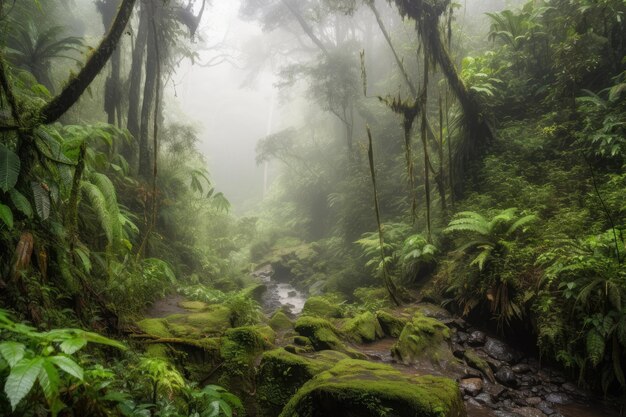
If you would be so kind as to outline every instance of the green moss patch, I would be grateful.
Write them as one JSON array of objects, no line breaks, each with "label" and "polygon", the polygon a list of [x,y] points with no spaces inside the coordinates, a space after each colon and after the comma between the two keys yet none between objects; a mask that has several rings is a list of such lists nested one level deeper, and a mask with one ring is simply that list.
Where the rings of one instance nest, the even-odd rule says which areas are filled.
[{"label": "green moss patch", "polygon": [[399,339],[392,349],[393,356],[399,360],[407,364],[420,359],[429,359],[434,363],[438,363],[444,360],[452,360],[453,357],[449,349],[447,344],[450,334],[449,328],[439,321],[432,318],[423,316],[421,313],[416,313],[412,320],[406,324],[400,335]]},{"label": "green moss patch", "polygon": [[272,317],[269,322],[270,327],[275,330],[285,330],[293,328],[293,323],[289,318],[282,310],[278,310]]},{"label": "green moss patch", "polygon": [[391,337],[398,338],[409,320],[406,318],[397,315],[387,310],[380,310],[376,312],[376,317],[382,329],[385,334]]},{"label": "green moss patch", "polygon": [[384,333],[382,328],[374,314],[370,312],[366,312],[348,320],[341,329],[344,334],[348,339],[357,343],[372,342],[383,337]]},{"label": "green moss patch", "polygon": [[322,296],[314,296],[307,299],[303,308],[302,314],[305,315],[321,317],[326,318],[338,318],[342,317],[341,310],[336,303],[332,303],[327,299]]},{"label": "green moss patch", "polygon": [[137,326],[145,333],[152,336],[163,338],[168,338],[173,336],[168,327],[166,319],[156,318],[149,318],[137,322]]},{"label": "green moss patch", "polygon": [[333,350],[345,353],[354,358],[366,358],[363,354],[349,347],[340,340],[338,330],[328,321],[322,318],[317,317],[303,316],[296,321],[295,330],[302,336],[308,337],[315,350]]},{"label": "green moss patch", "polygon": [[291,353],[283,348],[264,352],[257,375],[257,396],[259,403],[258,415],[262,417],[272,417],[277,416],[290,399],[297,391],[301,387],[314,376],[334,366],[338,360],[347,359],[346,355],[337,352],[325,351],[306,357]]},{"label": "green moss patch", "polygon": [[206,309],[209,306],[205,303],[200,301],[193,301],[185,300],[187,301],[182,301],[178,303],[179,306],[185,309],[194,311],[198,311]]},{"label": "green moss patch", "polygon": [[332,368],[317,375],[298,390],[282,411],[280,417],[356,416],[365,417],[461,417],[465,415],[464,407],[457,384],[450,379],[430,376],[410,376],[402,373],[387,365],[370,363],[366,361],[347,359],[339,362]]}]

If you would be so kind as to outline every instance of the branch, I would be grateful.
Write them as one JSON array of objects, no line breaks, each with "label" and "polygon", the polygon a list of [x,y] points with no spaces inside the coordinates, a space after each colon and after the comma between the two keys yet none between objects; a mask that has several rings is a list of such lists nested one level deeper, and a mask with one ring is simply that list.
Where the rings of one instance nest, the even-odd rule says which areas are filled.
[{"label": "branch", "polygon": [[291,4],[291,0],[281,0],[297,20],[302,28],[309,37],[324,54],[328,56],[329,55],[328,51],[320,39],[314,34],[313,30],[303,17],[300,14],[296,8]]},{"label": "branch", "polygon": [[123,0],[111,28],[78,75],[70,80],[61,93],[54,98],[41,109],[40,113],[42,122],[46,124],[52,123],[59,119],[66,111],[74,105],[102,69],[116,48],[132,13],[133,7],[137,0]]}]

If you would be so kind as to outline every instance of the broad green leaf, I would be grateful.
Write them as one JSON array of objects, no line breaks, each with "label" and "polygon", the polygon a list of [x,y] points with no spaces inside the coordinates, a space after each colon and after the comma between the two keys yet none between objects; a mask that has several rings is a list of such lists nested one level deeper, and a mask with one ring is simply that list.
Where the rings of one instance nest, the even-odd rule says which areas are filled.
[{"label": "broad green leaf", "polygon": [[53,399],[58,396],[60,382],[60,378],[57,370],[52,363],[46,360],[44,362],[39,374],[38,379],[39,383],[46,398],[49,403],[52,403]]},{"label": "broad green leaf", "polygon": [[75,362],[75,361],[68,357],[62,356],[53,356],[48,359],[50,361],[65,372],[75,377],[80,380],[84,379],[83,378],[83,368]]},{"label": "broad green leaf", "polygon": [[43,188],[41,184],[35,182],[31,182],[31,186],[33,193],[35,204],[36,211],[38,215],[42,220],[46,220],[50,214],[50,199],[49,192]]},{"label": "broad green leaf", "polygon": [[86,332],[80,336],[89,342],[101,344],[111,346],[117,348],[121,350],[126,350],[127,348],[122,343],[92,332]]},{"label": "broad green leaf", "polygon": [[63,353],[68,354],[72,354],[84,347],[87,343],[86,339],[82,337],[77,337],[75,338],[67,339],[60,344],[60,348]]},{"label": "broad green leaf", "polygon": [[17,154],[16,154],[5,146],[0,143],[0,190],[6,192],[13,188],[17,182],[21,166],[20,160]]},{"label": "broad green leaf", "polygon": [[10,402],[12,409],[14,410],[19,402],[29,393],[35,382],[43,366],[44,361],[43,358],[38,357],[33,359],[24,359],[17,363],[12,369],[6,381],[4,390]]},{"label": "broad green leaf", "polygon": [[11,210],[8,206],[1,204],[0,205],[0,220],[11,229],[13,228],[13,214]]},{"label": "broad green leaf", "polygon": [[25,345],[17,342],[10,342],[6,342],[0,343],[0,353],[5,360],[6,360],[10,367],[13,367],[17,363],[23,359],[25,350]]},{"label": "broad green leaf", "polygon": [[17,209],[30,219],[33,215],[33,210],[31,204],[25,196],[15,189],[10,189],[10,197],[12,202]]}]

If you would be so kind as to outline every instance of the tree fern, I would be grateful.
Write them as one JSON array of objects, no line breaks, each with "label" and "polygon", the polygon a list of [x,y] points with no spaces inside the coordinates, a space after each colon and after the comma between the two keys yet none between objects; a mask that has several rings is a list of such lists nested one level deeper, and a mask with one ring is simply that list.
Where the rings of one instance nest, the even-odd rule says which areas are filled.
[{"label": "tree fern", "polygon": [[97,186],[90,182],[86,181],[81,181],[81,190],[88,200],[89,200],[91,207],[96,215],[110,245],[113,241],[113,230],[110,213],[108,212],[106,199],[101,190]]},{"label": "tree fern", "polygon": [[117,246],[119,243],[122,236],[122,224],[120,220],[121,216],[117,199],[116,191],[114,186],[110,180],[106,175],[99,173],[93,173],[90,177],[91,182],[99,189],[106,203],[106,210],[108,214],[108,220],[111,232],[111,237],[109,241],[113,246]]}]

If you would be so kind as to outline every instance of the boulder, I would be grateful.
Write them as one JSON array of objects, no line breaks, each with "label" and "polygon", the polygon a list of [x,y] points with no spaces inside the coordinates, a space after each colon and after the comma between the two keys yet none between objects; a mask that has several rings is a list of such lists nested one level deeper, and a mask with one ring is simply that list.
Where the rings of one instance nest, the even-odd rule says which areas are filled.
[{"label": "boulder", "polygon": [[466,379],[462,379],[459,383],[460,388],[468,395],[474,397],[482,392],[483,388],[483,384],[482,379],[478,378],[468,378]]},{"label": "boulder", "polygon": [[342,317],[341,310],[338,305],[332,303],[324,297],[320,296],[315,296],[308,298],[304,305],[302,312],[303,315],[314,316],[325,318],[338,318]]},{"label": "boulder", "polygon": [[387,335],[391,337],[398,338],[400,335],[404,327],[408,323],[408,319],[397,315],[387,310],[380,310],[376,312],[376,316],[383,331]]},{"label": "boulder", "polygon": [[436,319],[424,316],[420,313],[416,313],[403,329],[398,340],[392,348],[392,355],[398,360],[406,364],[409,364],[420,359],[429,359],[431,362],[441,364],[442,361],[453,361],[455,360],[448,346],[448,341],[450,336],[450,332],[449,328]]},{"label": "boulder", "polygon": [[279,417],[325,417],[329,416],[362,417],[378,417],[383,415],[391,417],[461,417],[465,416],[465,408],[457,385],[452,379],[430,376],[413,376],[402,373],[391,366],[350,359],[339,361],[333,368],[319,374],[302,386],[285,407]]},{"label": "boulder", "polygon": [[347,346],[339,337],[339,331],[328,321],[320,317],[303,316],[298,319],[295,324],[295,330],[302,336],[308,337],[314,349],[318,351],[325,350],[333,350],[345,353],[351,357],[365,359],[365,355]]},{"label": "boulder", "polygon": [[499,340],[492,338],[488,337],[484,347],[485,352],[491,357],[499,361],[511,363],[517,362],[520,358],[519,354],[503,342]]},{"label": "boulder", "polygon": [[341,330],[344,335],[350,340],[357,343],[372,342],[383,337],[384,333],[382,328],[378,320],[374,314],[370,312],[366,312],[350,319],[344,324]]},{"label": "boulder", "polygon": [[265,352],[262,356],[256,379],[258,406],[257,414],[261,417],[273,417],[277,416],[290,399],[304,384],[316,375],[331,368],[339,361],[348,358],[345,354],[333,351],[321,351],[306,357],[294,354],[280,348]]}]

